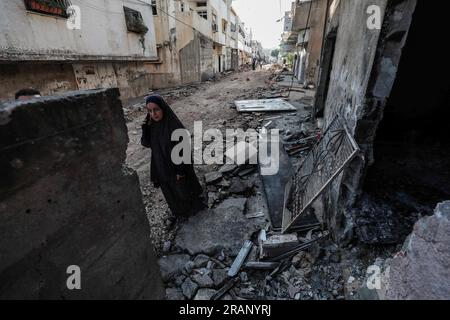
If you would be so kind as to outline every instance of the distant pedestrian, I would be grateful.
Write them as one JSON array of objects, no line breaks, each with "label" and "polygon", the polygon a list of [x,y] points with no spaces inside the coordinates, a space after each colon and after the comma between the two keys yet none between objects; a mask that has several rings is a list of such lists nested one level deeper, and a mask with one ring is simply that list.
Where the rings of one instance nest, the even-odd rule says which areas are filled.
[{"label": "distant pedestrian", "polygon": [[38,97],[41,97],[41,93],[37,90],[31,88],[27,88],[25,89],[19,90],[19,91],[15,93],[15,100],[24,101],[22,100],[27,100]]},{"label": "distant pedestrian", "polygon": [[172,133],[178,129],[186,129],[167,103],[160,96],[151,96],[146,99],[146,105],[148,113],[142,128],[142,135],[141,142],[144,147],[151,148],[152,152],[151,159],[151,180],[156,187],[161,189],[172,213],[171,220],[182,217],[186,218],[204,208],[201,196],[203,191],[196,175],[192,164],[183,164],[177,165],[173,163],[171,155],[173,147],[178,143],[171,141]]},{"label": "distant pedestrian", "polygon": [[256,70],[256,65],[257,61],[256,58],[253,58],[252,61],[252,69],[255,70]]}]

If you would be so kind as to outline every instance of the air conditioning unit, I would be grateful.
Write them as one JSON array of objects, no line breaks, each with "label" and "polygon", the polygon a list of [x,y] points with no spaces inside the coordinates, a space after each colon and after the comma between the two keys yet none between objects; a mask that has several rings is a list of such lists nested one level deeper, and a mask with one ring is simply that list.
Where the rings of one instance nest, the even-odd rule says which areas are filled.
[{"label": "air conditioning unit", "polygon": [[218,32],[218,24],[214,23],[212,25],[212,31],[214,32]]}]

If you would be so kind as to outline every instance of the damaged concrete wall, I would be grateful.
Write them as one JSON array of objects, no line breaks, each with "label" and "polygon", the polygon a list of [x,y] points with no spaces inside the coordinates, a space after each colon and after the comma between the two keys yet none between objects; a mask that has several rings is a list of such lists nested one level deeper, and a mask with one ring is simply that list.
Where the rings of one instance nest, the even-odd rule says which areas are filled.
[{"label": "damaged concrete wall", "polygon": [[15,92],[24,88],[36,88],[44,95],[51,95],[58,92],[78,90],[77,82],[71,64],[42,64],[20,63],[11,63],[9,64],[0,64],[0,99],[14,99]]},{"label": "damaged concrete wall", "polygon": [[186,46],[180,50],[180,65],[181,77],[182,83],[189,83],[199,81],[201,80],[200,73],[201,75],[200,66],[200,57],[199,53],[200,47],[200,37],[195,36],[193,40]]},{"label": "damaged concrete wall", "polygon": [[386,269],[382,278],[382,288],[379,292],[380,298],[390,300],[450,300],[450,202],[447,201],[438,205],[433,216],[424,218],[417,222],[412,233],[405,242],[403,250],[392,259],[386,261],[385,267]]},{"label": "damaged concrete wall", "polygon": [[[72,30],[67,27],[67,20],[59,17],[27,11],[23,0],[0,1],[0,48],[0,60],[13,61],[61,61],[65,60],[78,61],[123,60],[127,61],[140,60],[156,60],[156,50],[155,31],[153,24],[152,8],[138,3],[130,3],[130,1],[114,1],[92,0],[88,3],[77,0],[72,0],[71,3],[80,7],[81,11],[81,20],[80,29]],[[139,11],[148,30],[146,34],[128,32],[123,6]]]},{"label": "damaged concrete wall", "polygon": [[167,86],[173,83],[173,74],[167,73],[154,73],[155,70],[145,62],[80,62],[76,63],[46,64],[34,63],[18,63],[0,64],[0,99],[13,99],[15,92],[21,89],[30,87],[38,90],[45,96],[57,93],[78,90],[84,90],[119,87],[122,99],[125,101],[129,99],[146,95],[150,90]]},{"label": "damaged concrete wall", "polygon": [[[0,298],[51,299],[110,299],[161,298],[163,293],[155,255],[149,236],[149,229],[136,173],[124,166],[128,139],[122,106],[117,89],[69,93],[61,96],[36,99],[27,102],[6,104],[0,107],[0,230]],[[69,276],[66,272],[68,267],[74,265],[81,268],[81,290],[68,290],[66,283]]]},{"label": "damaged concrete wall", "polygon": [[[383,0],[349,0],[340,2],[339,16],[339,25],[325,110],[325,120],[328,125],[336,115],[340,115],[345,119],[350,130],[363,152],[364,157],[357,158],[340,176],[333,184],[326,196],[325,206],[327,214],[326,218],[336,240],[343,241],[351,236],[352,225],[349,210],[358,195],[364,172],[373,159],[373,143],[378,125],[382,117],[384,105],[392,89],[400,59],[402,50],[405,44],[417,0],[409,0],[400,2]],[[367,8],[372,5],[377,5],[381,10],[383,21],[382,29],[368,29],[367,24],[368,15]]]},{"label": "damaged concrete wall", "polygon": [[200,58],[201,66],[200,64],[201,80],[204,81],[210,79],[214,74],[214,49],[212,40],[209,39],[203,36],[200,36]]},{"label": "damaged concrete wall", "polygon": [[[407,238],[400,251],[395,253],[391,258],[384,259],[379,257],[368,269],[362,287],[358,290],[357,298],[363,300],[450,300],[450,202],[446,201],[438,204],[432,216],[425,217],[416,222],[412,233]],[[375,268],[380,277],[373,277]]]},{"label": "damaged concrete wall", "polygon": [[180,51],[181,78],[183,83],[189,83],[208,80],[214,75],[214,69],[213,42],[209,39],[197,32],[194,32],[194,39],[185,46]]},{"label": "damaged concrete wall", "polygon": [[312,1],[312,11],[309,23],[309,31],[310,29],[308,48],[308,65],[306,71],[306,82],[311,84],[317,85],[318,78],[319,72],[320,60],[322,49],[324,33],[325,24],[327,15],[327,8],[328,0],[321,0],[317,1]]}]

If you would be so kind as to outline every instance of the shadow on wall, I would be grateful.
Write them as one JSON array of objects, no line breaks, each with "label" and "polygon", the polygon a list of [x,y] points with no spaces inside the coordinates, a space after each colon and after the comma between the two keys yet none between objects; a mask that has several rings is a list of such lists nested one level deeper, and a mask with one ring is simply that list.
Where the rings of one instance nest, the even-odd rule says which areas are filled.
[{"label": "shadow on wall", "polygon": [[[124,166],[128,139],[122,106],[117,89],[69,92],[63,96],[40,98],[21,103],[12,103],[0,107],[0,201],[0,299],[161,299],[164,294],[154,251],[149,236],[149,229],[136,173]],[[67,283],[69,266],[78,266],[81,272],[81,290],[68,290]]]}]

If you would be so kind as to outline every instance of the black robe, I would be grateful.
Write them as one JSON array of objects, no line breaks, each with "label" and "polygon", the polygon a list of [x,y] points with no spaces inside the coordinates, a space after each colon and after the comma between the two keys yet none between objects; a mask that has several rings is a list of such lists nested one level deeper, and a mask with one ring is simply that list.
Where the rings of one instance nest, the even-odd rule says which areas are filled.
[{"label": "black robe", "polygon": [[[151,148],[152,152],[151,161],[151,180],[156,187],[160,187],[169,206],[173,214],[177,216],[189,216],[204,207],[201,198],[202,192],[202,188],[195,173],[192,163],[176,165],[172,162],[171,157],[172,150],[178,142],[171,141],[171,136],[174,130],[179,129],[185,129],[181,122],[163,99],[157,96],[153,96],[147,99],[147,103],[152,102],[158,104],[163,112],[163,119],[158,122],[150,121],[150,116],[148,115],[142,127],[142,135],[141,142],[144,147]],[[177,181],[177,176],[184,176],[181,180]]]}]

